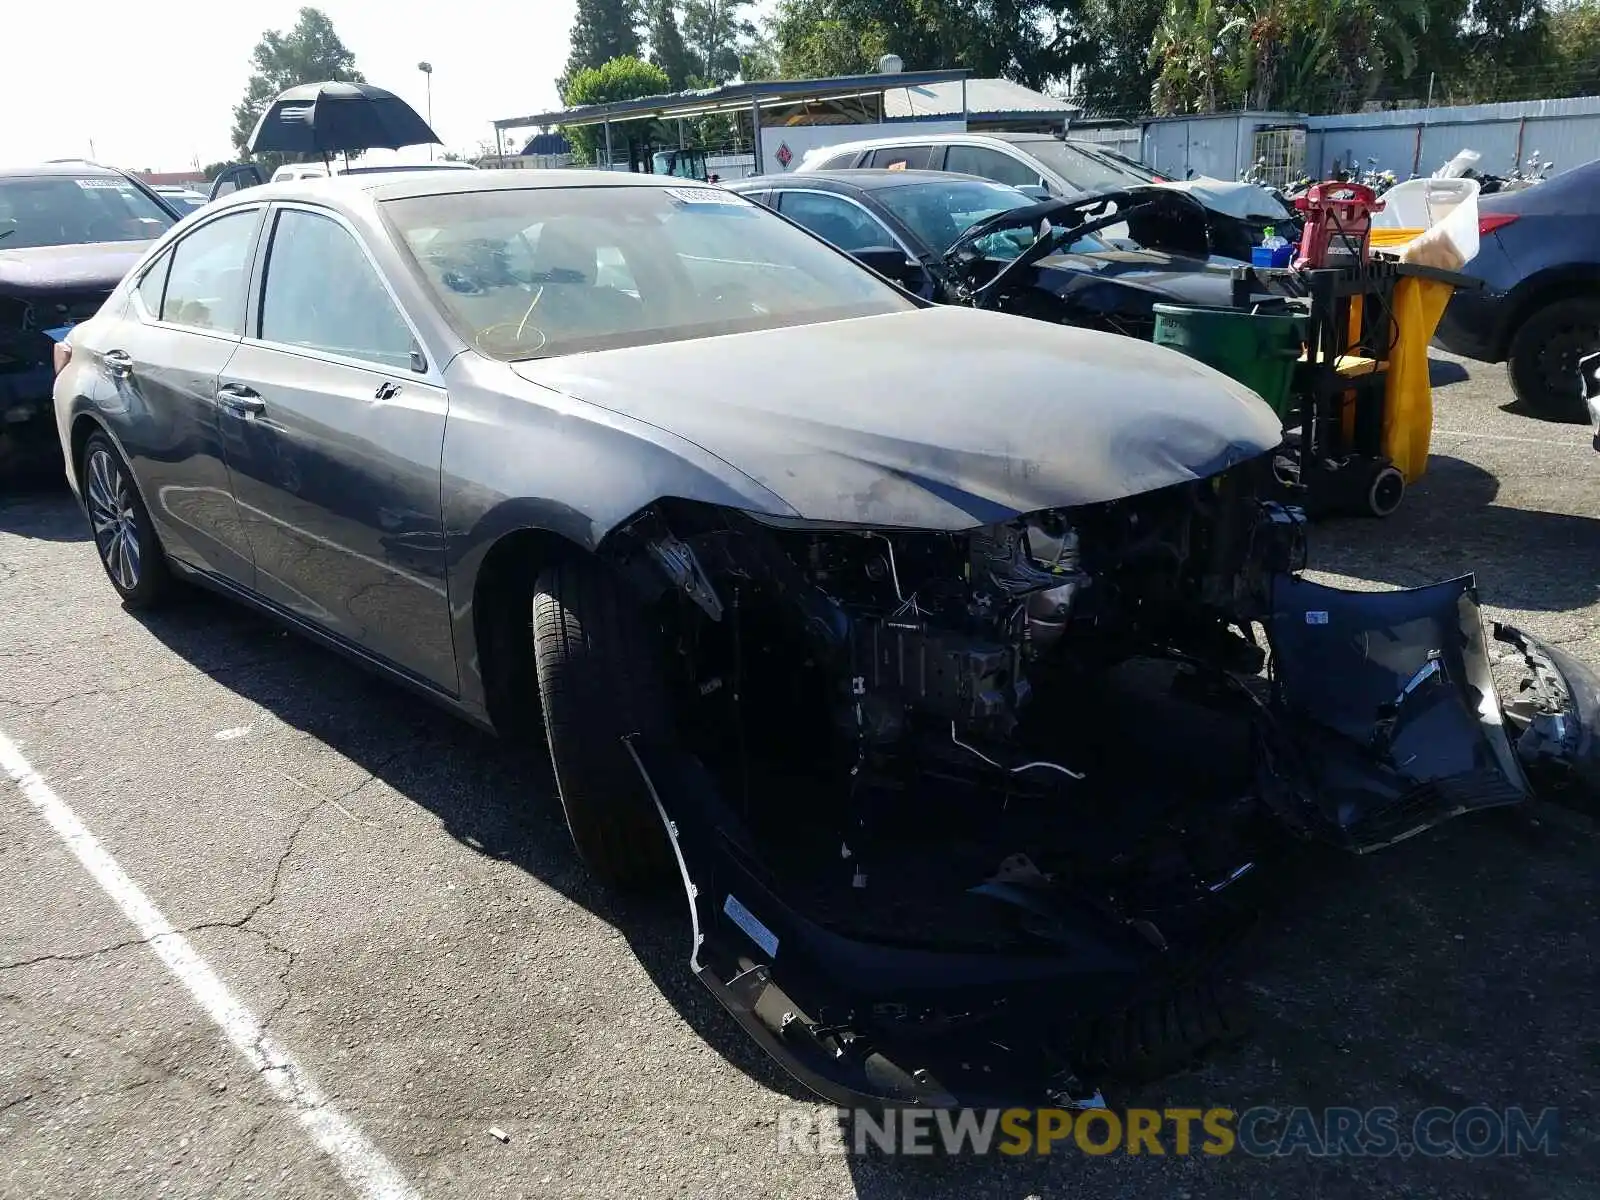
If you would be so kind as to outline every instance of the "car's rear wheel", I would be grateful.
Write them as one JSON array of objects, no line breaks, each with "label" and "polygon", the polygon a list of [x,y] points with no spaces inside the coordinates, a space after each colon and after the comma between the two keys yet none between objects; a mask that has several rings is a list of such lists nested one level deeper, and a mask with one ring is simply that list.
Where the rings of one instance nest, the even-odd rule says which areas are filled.
[{"label": "car's rear wheel", "polygon": [[659,884],[669,876],[672,853],[649,790],[622,741],[631,734],[657,743],[670,736],[671,721],[656,641],[640,607],[597,561],[576,558],[550,566],[538,577],[532,607],[535,663],[551,758],[567,823],[579,855],[598,877],[615,886],[636,890]]},{"label": "car's rear wheel", "polygon": [[1517,398],[1539,415],[1562,420],[1585,420],[1583,393],[1579,370],[1579,359],[1600,351],[1600,297],[1570,297],[1553,301],[1529,314],[1511,340],[1507,369]]},{"label": "car's rear wheel", "polygon": [[111,583],[125,604],[133,608],[148,608],[161,602],[170,592],[173,578],[146,508],[124,458],[108,436],[99,431],[88,438],[83,450],[80,473],[84,502],[97,553]]}]

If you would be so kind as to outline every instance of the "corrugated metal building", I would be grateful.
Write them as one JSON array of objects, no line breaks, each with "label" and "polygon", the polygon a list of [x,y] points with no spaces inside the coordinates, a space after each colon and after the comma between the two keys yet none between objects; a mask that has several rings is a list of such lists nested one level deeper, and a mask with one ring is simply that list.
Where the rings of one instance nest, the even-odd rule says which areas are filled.
[{"label": "corrugated metal building", "polygon": [[1525,163],[1535,151],[1561,169],[1600,158],[1600,97],[1579,98],[1305,117],[1308,130],[1308,162],[1324,173],[1336,162],[1364,167],[1373,158],[1378,169],[1392,170],[1401,179],[1413,174],[1428,175],[1465,147],[1481,153],[1480,170],[1504,174]]}]

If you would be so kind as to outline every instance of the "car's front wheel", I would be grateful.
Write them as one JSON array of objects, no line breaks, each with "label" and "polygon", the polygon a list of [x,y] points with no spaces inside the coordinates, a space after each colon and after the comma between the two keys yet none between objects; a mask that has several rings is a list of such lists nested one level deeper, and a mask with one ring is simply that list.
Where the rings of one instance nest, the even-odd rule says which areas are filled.
[{"label": "car's front wheel", "polygon": [[631,735],[658,742],[670,736],[671,720],[655,640],[640,607],[597,561],[576,558],[553,565],[539,575],[532,606],[535,663],[551,758],[568,827],[581,858],[604,882],[631,890],[652,886],[669,877],[672,852],[647,786],[622,740]]},{"label": "car's front wheel", "polygon": [[97,553],[111,583],[127,607],[146,608],[159,604],[171,591],[172,579],[165,556],[132,474],[117,447],[105,433],[99,431],[88,438],[81,458],[80,477],[85,507]]},{"label": "car's front wheel", "polygon": [[1579,368],[1579,359],[1600,351],[1600,297],[1569,297],[1549,302],[1527,317],[1514,335],[1509,349],[1508,372],[1517,398],[1538,415],[1561,420],[1586,420]]}]

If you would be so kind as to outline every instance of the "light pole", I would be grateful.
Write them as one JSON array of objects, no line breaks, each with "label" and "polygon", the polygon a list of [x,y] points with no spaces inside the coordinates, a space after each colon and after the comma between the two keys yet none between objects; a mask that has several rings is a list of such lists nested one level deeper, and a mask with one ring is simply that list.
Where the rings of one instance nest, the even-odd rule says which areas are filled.
[{"label": "light pole", "polygon": [[[426,88],[426,97],[427,119],[430,129],[432,125],[431,104],[431,77],[433,70],[431,63],[424,61],[417,63],[418,70],[425,74]],[[432,142],[429,146],[429,160],[433,160],[434,155]]]}]

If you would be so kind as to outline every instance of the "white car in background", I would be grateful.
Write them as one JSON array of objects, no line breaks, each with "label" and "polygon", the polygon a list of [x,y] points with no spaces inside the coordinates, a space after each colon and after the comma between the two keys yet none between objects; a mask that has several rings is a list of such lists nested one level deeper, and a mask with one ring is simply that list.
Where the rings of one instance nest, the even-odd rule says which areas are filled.
[{"label": "white car in background", "polygon": [[860,168],[938,170],[974,175],[1005,184],[1042,199],[1050,196],[1071,199],[1085,194],[1144,186],[1186,191],[1222,222],[1214,222],[1215,253],[1248,260],[1250,244],[1259,243],[1266,225],[1287,226],[1296,216],[1282,200],[1260,185],[1211,179],[1169,180],[1130,164],[1091,142],[1073,141],[1048,133],[967,133],[918,135],[909,131],[905,135],[846,142],[811,150],[796,169],[797,173]]}]

